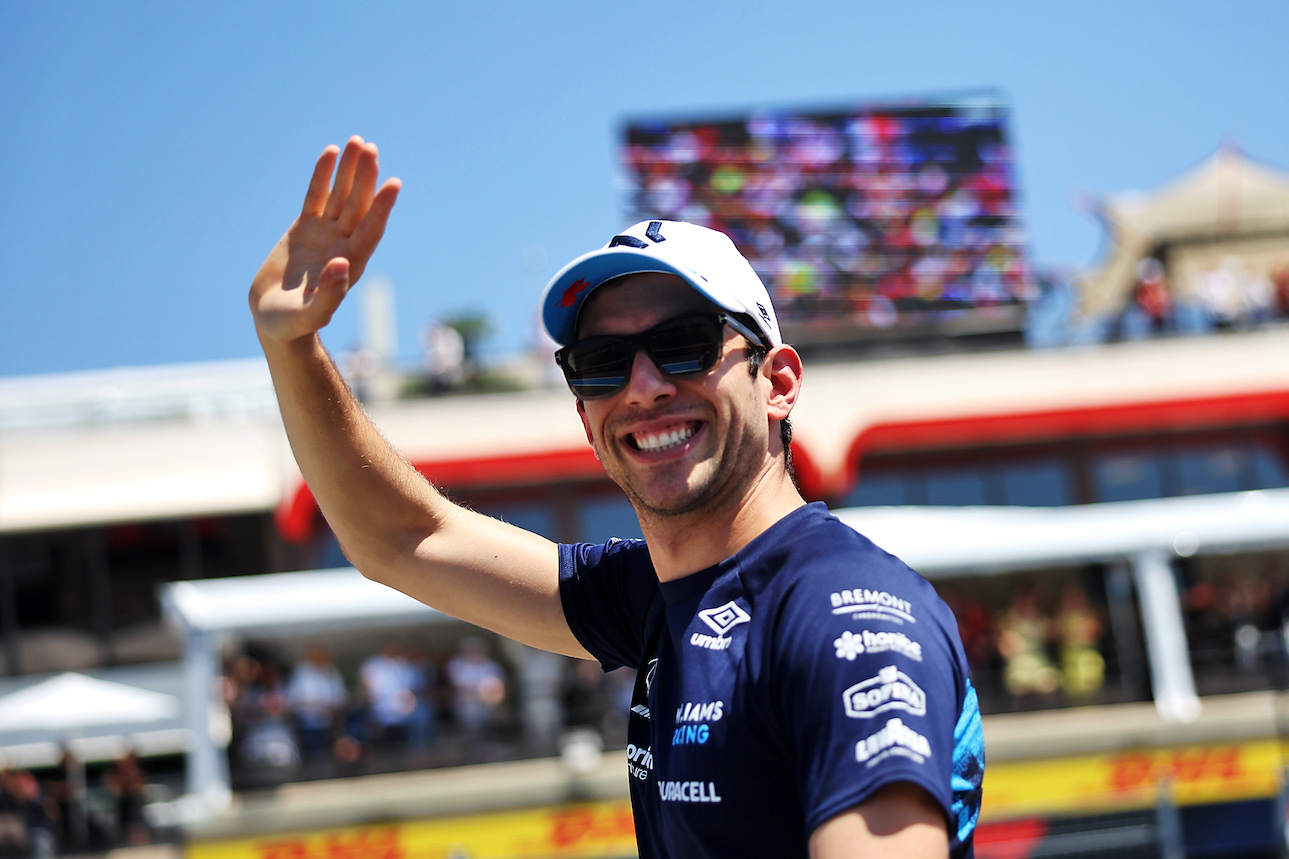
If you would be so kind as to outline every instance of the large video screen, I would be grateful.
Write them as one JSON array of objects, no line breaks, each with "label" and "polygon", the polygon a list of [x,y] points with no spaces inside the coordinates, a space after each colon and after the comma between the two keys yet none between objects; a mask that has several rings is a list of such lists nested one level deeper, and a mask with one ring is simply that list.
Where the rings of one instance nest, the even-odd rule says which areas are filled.
[{"label": "large video screen", "polygon": [[860,342],[876,338],[942,336],[1019,330],[1026,302],[1036,294],[1018,214],[1005,106],[994,96],[976,94],[948,99],[860,105],[828,111],[771,110],[712,120],[634,119],[624,124],[621,157],[629,222],[658,217],[699,223],[728,232],[771,290],[786,339],[795,343]]}]

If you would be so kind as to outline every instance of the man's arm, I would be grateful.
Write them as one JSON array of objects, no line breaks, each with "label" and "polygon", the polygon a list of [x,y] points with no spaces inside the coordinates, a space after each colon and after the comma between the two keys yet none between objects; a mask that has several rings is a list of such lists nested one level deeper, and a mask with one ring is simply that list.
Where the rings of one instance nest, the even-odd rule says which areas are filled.
[{"label": "man's arm", "polygon": [[381,238],[401,185],[395,178],[378,187],[377,147],[355,136],[341,151],[329,146],[318,159],[300,215],[268,256],[253,281],[249,300],[261,345],[267,358],[290,444],[308,485],[349,559],[368,577],[398,589],[438,609],[536,647],[589,659],[589,655],[570,632],[559,600],[557,547],[546,539],[452,504],[433,488],[378,432],[348,389],[318,335],[362,273]]},{"label": "man's arm", "polygon": [[926,859],[946,859],[949,847],[944,811],[924,789],[909,782],[898,782],[881,789],[865,802],[829,819],[814,830],[809,841],[810,859]]}]

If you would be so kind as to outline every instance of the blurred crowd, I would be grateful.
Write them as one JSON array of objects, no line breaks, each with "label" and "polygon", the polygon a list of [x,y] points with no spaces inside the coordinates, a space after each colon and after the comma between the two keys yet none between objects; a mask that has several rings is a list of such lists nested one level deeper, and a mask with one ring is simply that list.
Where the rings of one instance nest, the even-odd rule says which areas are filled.
[{"label": "blurred crowd", "polygon": [[102,772],[96,784],[86,785],[84,767],[66,752],[60,770],[39,775],[28,769],[0,768],[0,859],[40,859],[51,856],[104,851],[117,847],[147,845],[154,838],[143,811],[148,798],[147,780],[136,755],[130,751]]},{"label": "blurred crowd", "polygon": [[1033,283],[1026,261],[1012,191],[1012,156],[1004,138],[1004,116],[1000,110],[944,105],[854,111],[832,115],[764,115],[737,122],[678,125],[635,125],[628,128],[624,158],[631,209],[637,218],[659,217],[696,222],[727,232],[771,287],[781,322],[883,329],[931,324],[947,315],[1017,303],[1032,298]]},{"label": "blurred crowd", "polygon": [[1255,270],[1239,257],[1231,254],[1212,267],[1193,274],[1180,290],[1170,281],[1161,262],[1154,258],[1143,259],[1137,266],[1135,283],[1128,301],[1114,326],[1113,336],[1117,339],[1138,339],[1166,333],[1191,333],[1252,328],[1276,320],[1289,320],[1289,259],[1282,260],[1265,271]]},{"label": "blurred crowd", "polygon": [[[1123,616],[1132,619],[1115,629],[1104,591],[1077,579],[1022,575],[1008,582],[1004,592],[981,593],[968,586],[945,584],[939,590],[955,614],[983,711],[989,713],[1149,699],[1148,670],[1144,661],[1145,643],[1137,606],[1127,606]],[[1183,564],[1178,574],[1183,621],[1197,689],[1201,695],[1289,687],[1289,556],[1270,553]]]},{"label": "blurred crowd", "polygon": [[[290,666],[265,652],[241,652],[226,662],[223,694],[232,720],[230,762],[234,784],[246,785],[299,778],[313,778],[510,759],[553,750],[531,748],[516,691],[520,685],[514,669],[481,638],[466,637],[450,652],[432,654],[422,647],[388,640],[375,652],[343,672],[323,644],[310,644],[303,657]],[[598,731],[605,746],[625,742],[625,719],[633,677],[626,671],[604,675],[597,664],[559,658],[561,675],[556,692],[561,728],[589,727]]]},{"label": "blurred crowd", "polygon": [[982,694],[982,708],[987,711],[1005,711],[1100,702],[1107,674],[1105,648],[1105,607],[1093,603],[1081,584],[1065,582],[1054,601],[1031,580],[1016,587],[1005,604],[993,608],[969,591],[948,591],[943,595],[957,616],[962,642],[972,668],[973,682]]},{"label": "blurred crowd", "polygon": [[1248,688],[1289,688],[1289,559],[1271,554],[1252,564],[1225,560],[1187,586],[1182,595],[1182,606],[1200,693],[1236,692]]}]

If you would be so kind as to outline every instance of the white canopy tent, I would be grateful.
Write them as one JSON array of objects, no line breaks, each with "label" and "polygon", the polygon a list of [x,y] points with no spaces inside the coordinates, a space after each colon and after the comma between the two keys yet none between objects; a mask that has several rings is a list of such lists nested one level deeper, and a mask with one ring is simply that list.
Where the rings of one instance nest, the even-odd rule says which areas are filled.
[{"label": "white canopy tent", "polygon": [[0,698],[0,738],[32,732],[59,734],[74,754],[67,761],[67,774],[78,801],[71,805],[72,823],[83,839],[86,825],[83,809],[84,773],[81,760],[85,750],[76,747],[87,729],[109,726],[125,731],[136,730],[144,725],[176,719],[182,710],[179,699],[171,695],[67,671]]},{"label": "white canopy tent", "polygon": [[[838,517],[930,578],[952,575],[976,575],[1095,562],[1121,563],[1130,566],[1142,606],[1156,705],[1166,719],[1193,719],[1199,707],[1187,654],[1176,587],[1169,564],[1170,557],[1289,546],[1289,490],[1264,491],[1057,508],[855,508],[836,511]],[[400,624],[450,622],[448,617],[400,593],[371,582],[352,569],[172,583],[162,592],[166,614],[183,630],[189,723],[196,741],[189,754],[188,788],[209,807],[219,807],[228,795],[226,762],[212,729],[211,705],[218,672],[217,654],[221,637],[232,634],[295,634]]]},{"label": "white canopy tent", "polygon": [[176,717],[180,714],[180,702],[174,696],[69,672],[0,698],[0,734],[37,730],[78,731],[90,726],[115,725],[130,725],[153,722]]},{"label": "white canopy tent", "polygon": [[66,747],[81,761],[113,760],[130,748],[143,755],[183,754],[191,745],[185,724],[179,672],[173,664],[156,663],[95,669],[91,672],[0,679],[0,763],[20,767],[40,767],[57,765]]}]

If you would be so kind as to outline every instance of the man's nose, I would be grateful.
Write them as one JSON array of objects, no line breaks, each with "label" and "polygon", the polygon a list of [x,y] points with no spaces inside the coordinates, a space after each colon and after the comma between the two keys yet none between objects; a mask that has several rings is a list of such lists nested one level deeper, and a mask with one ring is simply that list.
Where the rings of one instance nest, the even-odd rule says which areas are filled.
[{"label": "man's nose", "polygon": [[634,350],[632,363],[624,390],[626,402],[633,405],[650,405],[675,394],[676,388],[673,379],[660,371],[647,352],[642,347]]}]

